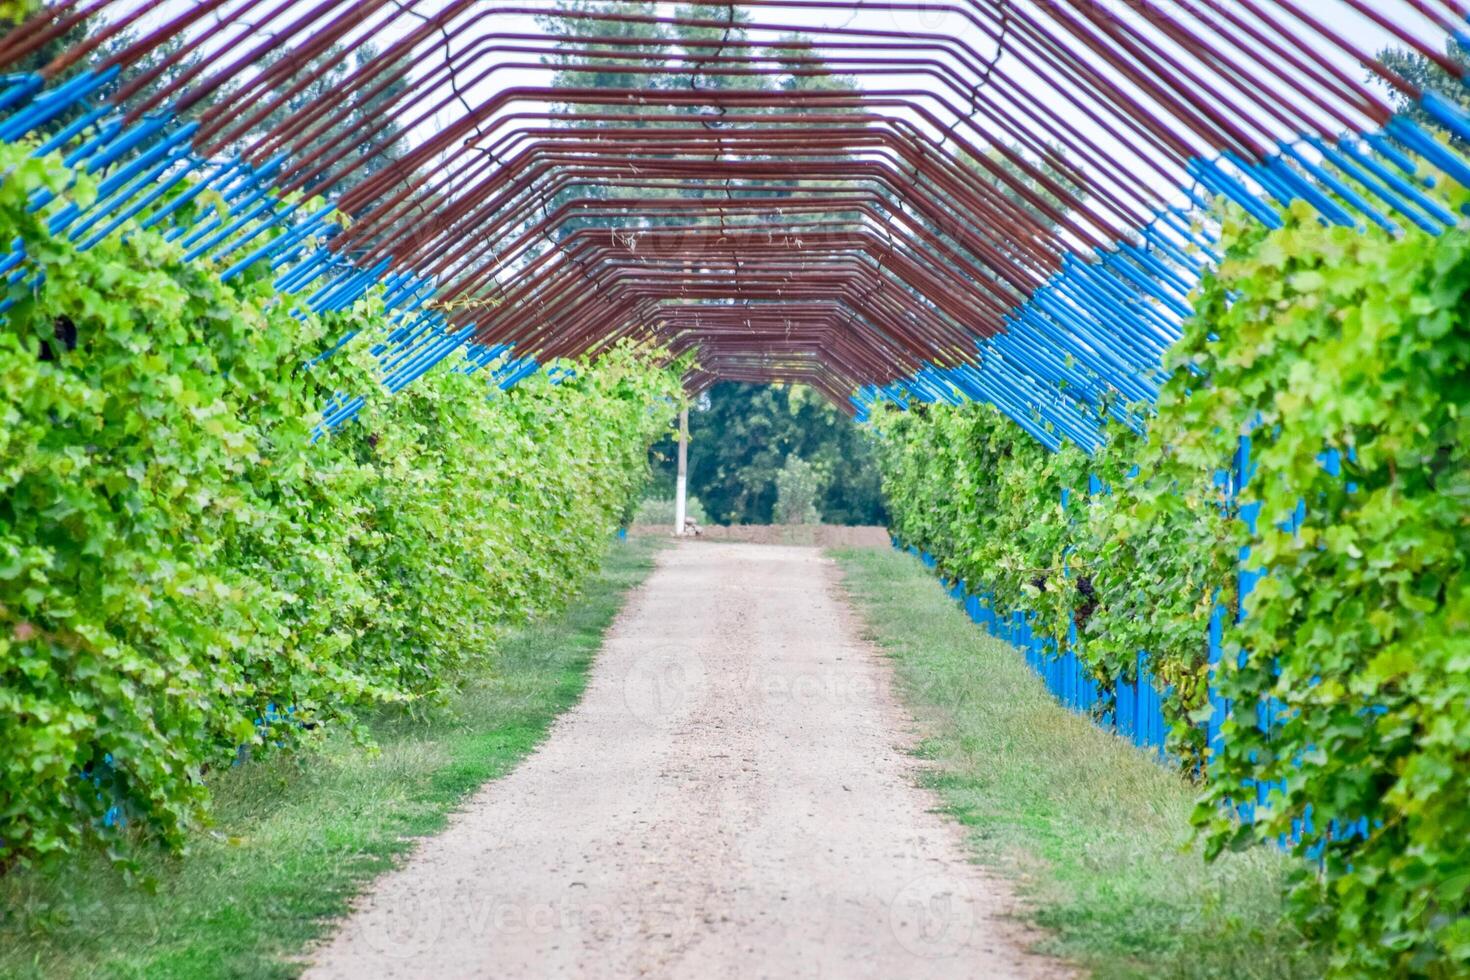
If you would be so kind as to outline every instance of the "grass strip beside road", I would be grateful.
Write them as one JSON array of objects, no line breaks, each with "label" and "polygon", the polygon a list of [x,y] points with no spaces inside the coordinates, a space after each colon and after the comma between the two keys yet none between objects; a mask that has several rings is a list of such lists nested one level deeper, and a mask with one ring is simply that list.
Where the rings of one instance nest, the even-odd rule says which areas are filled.
[{"label": "grass strip beside road", "polygon": [[964,825],[976,858],[1015,877],[1033,920],[1050,933],[1043,946],[1102,977],[1228,978],[1234,980],[1322,976],[1321,959],[1282,919],[1281,882],[1288,857],[1260,847],[1209,863],[1188,843],[1195,788],[1147,754],[1057,703],[1017,650],[976,626],[915,557],[887,549],[835,551],[850,598],[865,620],[873,642],[894,661],[899,690],[918,724],[931,782],[949,813]]},{"label": "grass strip beside road", "polygon": [[221,774],[215,782],[215,827],[179,859],[142,845],[132,854],[146,887],[130,882],[101,855],[81,855],[58,867],[0,875],[0,977],[246,978],[288,977],[301,972],[300,953],[346,911],[352,896],[412,847],[413,838],[440,831],[449,812],[482,784],[505,774],[540,743],[554,718],[580,699],[593,657],[629,592],[646,578],[661,542],[648,540],[617,543],[571,607],[559,615],[515,632],[448,703],[412,716],[385,712],[369,725],[380,751],[371,754],[344,738],[329,739],[317,750],[254,762]]}]

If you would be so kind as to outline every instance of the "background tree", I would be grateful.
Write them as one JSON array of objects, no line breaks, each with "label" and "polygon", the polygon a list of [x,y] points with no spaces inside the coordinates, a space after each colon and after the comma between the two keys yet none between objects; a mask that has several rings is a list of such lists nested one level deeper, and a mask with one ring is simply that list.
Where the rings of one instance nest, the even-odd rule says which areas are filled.
[{"label": "background tree", "polygon": [[[885,524],[886,516],[869,434],[822,397],[804,386],[773,385],[726,382],[716,384],[698,400],[691,413],[691,437],[689,461],[689,492],[701,500],[711,520],[720,523],[772,523],[777,499],[776,478],[789,456],[795,455],[826,472],[828,479],[815,501],[823,520],[829,523],[857,525]],[[674,487],[674,442],[666,438],[654,451],[654,475],[649,495],[669,497]]]},{"label": "background tree", "polygon": [[[1389,68],[1421,88],[1433,91],[1470,111],[1470,87],[1455,79],[1435,62],[1419,54],[1396,48],[1389,48],[1378,53],[1378,58]],[[1396,109],[1420,123],[1438,130],[1440,126],[1425,111],[1395,90]],[[1470,50],[1452,38],[1447,45],[1446,52],[1449,58],[1460,65],[1470,68]],[[1454,136],[1451,143],[1460,149],[1467,149],[1467,141]]]},{"label": "background tree", "polygon": [[818,467],[792,452],[776,476],[775,481],[777,496],[774,518],[776,524],[817,524],[823,521],[817,503],[827,481],[825,475]]}]

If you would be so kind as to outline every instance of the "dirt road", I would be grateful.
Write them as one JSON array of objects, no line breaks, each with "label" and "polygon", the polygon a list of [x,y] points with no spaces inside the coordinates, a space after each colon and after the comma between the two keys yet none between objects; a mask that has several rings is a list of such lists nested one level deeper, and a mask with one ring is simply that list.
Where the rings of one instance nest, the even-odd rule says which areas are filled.
[{"label": "dirt road", "polygon": [[1067,975],[1062,966],[1021,952],[1029,939],[1006,915],[1012,901],[1006,886],[966,861],[957,827],[931,811],[932,797],[915,786],[909,727],[889,690],[888,665],[862,641],[836,586],[836,567],[815,548],[686,542],[668,550],[607,637],[583,701],[559,721],[546,744],[510,775],[485,787],[442,834],[423,842],[404,867],[381,878],[315,958],[308,977],[637,977],[1047,977]]}]

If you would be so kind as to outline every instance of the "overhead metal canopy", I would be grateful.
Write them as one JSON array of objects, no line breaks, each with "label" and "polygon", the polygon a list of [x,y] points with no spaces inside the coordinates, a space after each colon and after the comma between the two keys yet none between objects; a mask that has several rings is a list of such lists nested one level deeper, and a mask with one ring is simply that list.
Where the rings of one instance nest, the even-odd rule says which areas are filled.
[{"label": "overhead metal canopy", "polygon": [[[990,400],[1048,445],[1098,442],[1097,407],[1138,426],[1130,405],[1152,401],[1199,275],[1217,256],[1206,208],[1223,195],[1269,226],[1291,202],[1306,201],[1329,223],[1443,231],[1460,221],[1433,197],[1422,161],[1470,187],[1470,167],[1452,147],[1389,104],[1394,91],[1460,138],[1470,138],[1470,119],[1378,61],[1364,39],[1385,38],[1463,76],[1442,43],[1465,34],[1468,6],[1458,0],[1045,0],[936,3],[765,0],[691,7],[616,1],[595,8],[416,0],[63,0],[0,37],[0,68],[16,69],[85,24],[92,32],[32,72],[6,75],[0,97],[0,139],[35,136],[104,179],[97,202],[57,212],[51,226],[84,245],[135,217],[234,277],[252,263],[271,262],[277,288],[311,310],[340,309],[380,283],[397,329],[380,351],[387,388],[397,390],[452,353],[470,370],[510,354],[496,380],[505,385],[552,358],[594,353],[626,337],[697,355],[691,390],[721,379],[806,382],[859,414],[876,400]],[[184,217],[173,190],[221,193],[229,213]],[[29,281],[22,247],[1,264],[13,284]],[[363,396],[342,397],[323,424],[350,418]],[[299,103],[325,77],[331,90]]]}]

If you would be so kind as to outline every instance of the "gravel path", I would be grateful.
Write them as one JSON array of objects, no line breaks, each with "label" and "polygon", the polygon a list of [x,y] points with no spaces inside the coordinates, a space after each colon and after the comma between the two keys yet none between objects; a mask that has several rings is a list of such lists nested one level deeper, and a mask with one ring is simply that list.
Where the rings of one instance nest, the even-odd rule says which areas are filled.
[{"label": "gravel path", "polygon": [[931,811],[934,800],[915,785],[909,726],[890,693],[888,664],[864,644],[837,588],[837,567],[814,548],[688,542],[661,552],[656,570],[631,600],[605,642],[582,703],[560,719],[548,741],[512,774],[483,788],[442,833],[421,843],[405,866],[379,879],[330,941],[316,952],[309,978],[460,977],[1058,977],[1066,968],[1022,951],[1032,937],[1006,915],[1014,903],[1006,886],[966,861],[958,828]]}]

